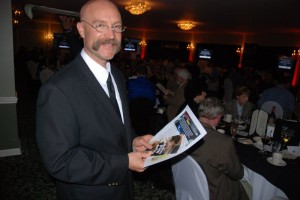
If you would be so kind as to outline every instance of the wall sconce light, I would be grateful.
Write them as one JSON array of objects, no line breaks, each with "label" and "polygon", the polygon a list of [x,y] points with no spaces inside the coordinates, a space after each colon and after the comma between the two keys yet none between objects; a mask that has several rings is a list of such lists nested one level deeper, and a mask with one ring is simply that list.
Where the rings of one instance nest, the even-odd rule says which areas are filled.
[{"label": "wall sconce light", "polygon": [[290,55],[294,58],[300,57],[300,48],[297,50],[293,50],[293,53]]},{"label": "wall sconce light", "polygon": [[243,49],[244,48],[237,48],[236,51],[237,54],[241,54],[241,53]]},{"label": "wall sconce light", "polygon": [[53,40],[53,38],[54,38],[52,33],[48,33],[45,37],[45,39],[49,42]]},{"label": "wall sconce light", "polygon": [[187,49],[192,50],[195,48],[193,44],[194,43],[191,43],[187,45]]},{"label": "wall sconce light", "polygon": [[13,12],[13,19],[12,20],[14,25],[20,24],[19,23],[19,19],[21,15],[21,11],[17,9],[16,8]]},{"label": "wall sconce light", "polygon": [[142,47],[148,46],[147,45],[146,41],[143,40],[139,42],[139,45]]},{"label": "wall sconce light", "polygon": [[16,9],[14,12],[14,16],[17,17],[18,15],[18,18],[21,14],[21,11]]}]

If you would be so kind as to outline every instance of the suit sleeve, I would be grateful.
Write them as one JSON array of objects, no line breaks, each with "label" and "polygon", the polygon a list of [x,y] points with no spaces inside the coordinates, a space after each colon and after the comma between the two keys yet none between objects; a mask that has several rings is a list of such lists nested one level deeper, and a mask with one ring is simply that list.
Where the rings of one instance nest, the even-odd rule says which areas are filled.
[{"label": "suit sleeve", "polygon": [[36,129],[37,142],[42,159],[47,169],[52,176],[57,179],[65,182],[86,185],[107,185],[113,182],[122,184],[128,174],[128,154],[113,154],[106,152],[97,152],[91,149],[87,146],[81,145],[80,136],[80,131],[78,119],[68,97],[57,87],[53,84],[46,84],[40,91],[37,104],[37,116],[36,120],[37,124]]}]

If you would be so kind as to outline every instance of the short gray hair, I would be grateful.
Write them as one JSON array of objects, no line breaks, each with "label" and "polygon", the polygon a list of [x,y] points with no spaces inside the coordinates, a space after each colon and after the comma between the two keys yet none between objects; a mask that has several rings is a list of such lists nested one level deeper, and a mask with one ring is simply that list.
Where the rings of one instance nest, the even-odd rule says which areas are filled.
[{"label": "short gray hair", "polygon": [[217,117],[219,114],[223,114],[224,112],[224,108],[223,104],[221,100],[215,97],[206,97],[203,102],[200,103],[198,111],[200,117],[204,117],[209,119],[213,119]]},{"label": "short gray hair", "polygon": [[190,73],[187,69],[183,68],[182,68],[175,70],[176,75],[179,77],[184,78],[182,79],[187,80],[191,78],[191,74]]}]

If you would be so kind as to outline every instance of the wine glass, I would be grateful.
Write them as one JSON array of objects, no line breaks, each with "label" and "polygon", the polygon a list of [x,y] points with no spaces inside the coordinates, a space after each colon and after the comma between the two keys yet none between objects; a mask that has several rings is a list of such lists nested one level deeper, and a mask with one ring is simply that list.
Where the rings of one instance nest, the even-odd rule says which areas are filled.
[{"label": "wine glass", "polygon": [[272,149],[272,153],[277,152],[280,150],[281,146],[281,142],[277,140],[273,140],[271,144]]},{"label": "wine glass", "polygon": [[258,152],[262,153],[260,154],[265,154],[266,153],[265,150],[265,145],[269,143],[271,140],[271,138],[269,136],[265,135],[261,137],[262,146],[262,150]]},{"label": "wine glass", "polygon": [[283,142],[282,149],[282,150],[286,149],[287,143],[288,143],[290,139],[290,135],[286,132],[282,132],[281,134],[282,144]]}]

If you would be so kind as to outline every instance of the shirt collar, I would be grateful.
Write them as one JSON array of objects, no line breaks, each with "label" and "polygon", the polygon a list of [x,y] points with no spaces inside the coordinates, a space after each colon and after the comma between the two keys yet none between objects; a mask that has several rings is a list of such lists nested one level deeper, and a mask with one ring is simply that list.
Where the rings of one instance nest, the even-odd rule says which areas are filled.
[{"label": "shirt collar", "polygon": [[81,54],[82,57],[88,66],[89,68],[92,72],[101,85],[106,84],[107,79],[108,77],[108,73],[111,72],[111,67],[110,62],[107,62],[106,66],[103,66],[97,63],[88,55],[87,54],[84,50],[85,49],[82,49]]}]

